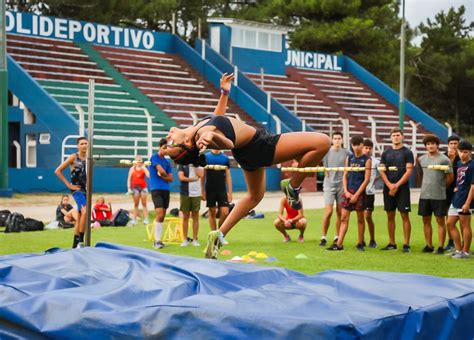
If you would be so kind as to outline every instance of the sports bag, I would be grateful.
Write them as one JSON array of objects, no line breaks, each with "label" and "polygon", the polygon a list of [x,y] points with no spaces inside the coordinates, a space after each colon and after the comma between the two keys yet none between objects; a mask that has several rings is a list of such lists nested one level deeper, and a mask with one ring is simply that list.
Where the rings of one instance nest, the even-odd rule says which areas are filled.
[{"label": "sports bag", "polygon": [[129,212],[123,209],[118,209],[114,214],[112,217],[111,224],[113,226],[126,226],[129,221]]},{"label": "sports bag", "polygon": [[6,226],[5,233],[18,232],[19,232],[23,231],[24,227],[25,220],[23,215],[19,213],[11,213],[8,217],[6,221],[5,226]]},{"label": "sports bag", "polygon": [[9,210],[4,210],[0,211],[0,226],[2,226],[2,227],[6,225],[6,221],[8,217],[11,213]]},{"label": "sports bag", "polygon": [[24,225],[24,231],[40,231],[44,230],[44,223],[41,221],[31,218],[25,218]]}]

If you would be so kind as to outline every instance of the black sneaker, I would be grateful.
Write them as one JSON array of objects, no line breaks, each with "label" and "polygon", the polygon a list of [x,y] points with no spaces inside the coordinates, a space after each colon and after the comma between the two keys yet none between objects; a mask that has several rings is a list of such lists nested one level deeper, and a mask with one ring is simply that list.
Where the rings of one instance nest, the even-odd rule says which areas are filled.
[{"label": "black sneaker", "polygon": [[445,251],[443,247],[438,247],[436,253],[437,254],[444,254],[444,250]]},{"label": "black sneaker", "polygon": [[403,248],[402,251],[406,253],[410,252],[411,250],[410,246],[405,244],[404,246],[403,244]]},{"label": "black sneaker", "polygon": [[337,244],[338,240],[338,237],[335,237],[332,244],[333,245]]},{"label": "black sneaker", "polygon": [[365,241],[363,241],[362,244],[363,247],[366,247],[367,246]]},{"label": "black sneaker", "polygon": [[356,246],[357,250],[361,251],[365,251],[364,247],[365,247],[364,243],[358,243]]},{"label": "black sneaker", "polygon": [[454,249],[454,241],[450,239],[448,242],[448,243],[444,249],[445,251],[449,251],[453,249]]},{"label": "black sneaker", "polygon": [[385,247],[380,249],[383,251],[394,250],[398,249],[397,248],[397,245],[395,244],[389,244]]},{"label": "black sneaker", "polygon": [[377,246],[377,244],[375,240],[371,240],[369,243],[368,247],[371,248],[376,248]]},{"label": "black sneaker", "polygon": [[322,238],[319,244],[319,246],[326,246],[327,244],[327,240],[324,238]]},{"label": "black sneaker", "polygon": [[344,247],[342,246],[338,247],[340,246],[337,246],[337,244],[334,244],[326,249],[329,251],[343,251],[344,249]]},{"label": "black sneaker", "polygon": [[434,247],[427,245],[423,248],[422,252],[425,253],[433,253],[434,249]]}]

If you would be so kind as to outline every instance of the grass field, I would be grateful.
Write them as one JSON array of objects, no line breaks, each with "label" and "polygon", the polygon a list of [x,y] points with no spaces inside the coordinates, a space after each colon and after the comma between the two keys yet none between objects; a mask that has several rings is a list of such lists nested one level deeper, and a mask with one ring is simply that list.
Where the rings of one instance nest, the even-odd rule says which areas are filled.
[{"label": "grass field", "polygon": [[[258,259],[257,264],[282,267],[310,274],[326,270],[363,270],[418,273],[445,277],[474,278],[474,260],[455,260],[445,256],[421,253],[424,243],[421,220],[416,214],[417,207],[415,205],[411,216],[412,224],[412,253],[404,253],[400,250],[384,252],[377,249],[368,249],[364,252],[355,250],[356,236],[355,214],[353,214],[345,246],[345,251],[336,253],[325,251],[325,247],[318,246],[321,231],[320,226],[323,210],[307,210],[305,214],[309,221],[305,243],[301,244],[295,241],[298,235],[298,231],[290,231],[293,240],[285,245],[280,234],[274,228],[272,223],[277,213],[266,213],[264,219],[246,219],[240,222],[226,238],[231,243],[223,249],[229,249],[232,253],[226,256],[221,255],[219,260],[226,260],[236,256],[242,256],[251,251],[263,252],[277,259],[276,262],[269,263]],[[70,248],[72,241],[72,230],[60,230],[14,234],[0,233],[0,254],[25,253],[38,253],[53,247]],[[152,249],[150,242],[146,240],[146,231],[143,223],[132,227],[103,228],[92,231],[92,243],[107,242]],[[208,227],[207,219],[201,219],[199,236],[202,247],[189,246],[183,249],[177,244],[172,244],[162,250],[163,253],[202,258]],[[385,214],[380,207],[375,210],[376,235],[379,248],[387,244],[387,235]],[[402,242],[401,221],[397,219],[397,240],[400,249]],[[295,259],[297,254],[305,254],[308,259]],[[328,236],[332,238],[334,229],[332,225]],[[433,244],[437,247],[437,236]],[[369,237],[366,231],[366,242]]]}]

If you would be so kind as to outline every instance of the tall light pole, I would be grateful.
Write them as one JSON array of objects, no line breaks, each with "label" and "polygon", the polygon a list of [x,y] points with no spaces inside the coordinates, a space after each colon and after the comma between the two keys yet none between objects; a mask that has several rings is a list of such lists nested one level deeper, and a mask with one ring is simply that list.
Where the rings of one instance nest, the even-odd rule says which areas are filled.
[{"label": "tall light pole", "polygon": [[400,80],[399,103],[399,126],[403,132],[404,127],[405,107],[405,30],[406,26],[405,17],[405,0],[400,0],[402,8],[401,36],[400,49]]},{"label": "tall light pole", "polygon": [[8,187],[8,105],[7,65],[6,52],[6,41],[5,4],[5,0],[0,0],[0,196],[4,196],[11,197],[12,191]]}]

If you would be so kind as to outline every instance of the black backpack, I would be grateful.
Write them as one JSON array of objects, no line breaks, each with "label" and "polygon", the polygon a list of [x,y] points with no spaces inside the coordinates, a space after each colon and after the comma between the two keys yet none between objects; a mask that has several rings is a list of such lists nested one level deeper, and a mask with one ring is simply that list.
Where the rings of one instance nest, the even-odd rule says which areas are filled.
[{"label": "black backpack", "polygon": [[0,227],[6,226],[6,221],[8,217],[11,213],[9,210],[4,210],[0,211]]},{"label": "black backpack", "polygon": [[23,215],[19,213],[11,213],[8,217],[6,221],[5,226],[6,226],[5,233],[16,232],[20,232],[24,230],[25,224],[25,220]]},{"label": "black backpack", "polygon": [[44,230],[44,223],[41,221],[31,218],[25,218],[24,225],[24,231],[40,231]]},{"label": "black backpack", "polygon": [[118,209],[114,214],[111,221],[111,225],[114,226],[126,226],[129,221],[129,212],[123,209]]}]

